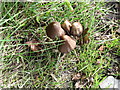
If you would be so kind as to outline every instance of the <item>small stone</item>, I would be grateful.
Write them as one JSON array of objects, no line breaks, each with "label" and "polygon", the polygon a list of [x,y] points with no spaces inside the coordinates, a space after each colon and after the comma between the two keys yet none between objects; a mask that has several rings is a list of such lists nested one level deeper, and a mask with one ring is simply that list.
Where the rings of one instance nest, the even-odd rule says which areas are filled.
[{"label": "small stone", "polygon": [[100,88],[120,88],[120,80],[115,79],[113,76],[108,76],[104,81],[100,83]]}]

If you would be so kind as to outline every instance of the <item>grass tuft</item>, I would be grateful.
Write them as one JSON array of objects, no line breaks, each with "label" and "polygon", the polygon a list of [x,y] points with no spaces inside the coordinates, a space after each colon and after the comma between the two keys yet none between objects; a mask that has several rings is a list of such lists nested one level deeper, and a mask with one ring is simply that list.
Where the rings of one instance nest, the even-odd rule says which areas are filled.
[{"label": "grass tuft", "polygon": [[[94,3],[78,2],[70,2],[67,0],[64,2],[48,2],[44,3],[32,2],[34,3],[28,2],[1,2],[2,12],[2,17],[0,21],[0,67],[2,74],[0,75],[1,79],[0,84],[2,88],[26,88],[33,87],[38,88],[36,87],[43,88],[52,88],[61,87],[59,88],[69,87],[74,88],[76,82],[71,80],[75,73],[81,73],[81,79],[79,80],[82,87],[87,87],[99,88],[99,85],[102,80],[107,77],[106,74],[108,68],[112,68],[111,66],[111,62],[114,61],[111,54],[108,52],[116,50],[114,53],[116,55],[120,55],[119,42],[118,35],[117,37],[113,29],[117,27],[117,23],[109,21],[107,22],[103,22],[102,18],[106,18],[105,17],[108,13],[106,8],[104,8],[104,3],[98,2]],[[61,23],[66,19],[72,22],[79,21],[85,28],[89,28],[90,37],[90,43],[81,46],[77,45],[76,49],[67,54],[63,61],[61,59],[62,54],[59,52],[57,50],[60,41],[53,41],[49,39],[46,35],[45,29],[48,24],[53,21],[57,21]],[[25,42],[35,39],[41,42],[42,48],[41,53],[34,52],[29,49],[25,43]],[[113,40],[105,39],[103,36],[107,33],[111,35]],[[105,46],[104,51],[99,51],[98,49],[101,45]],[[97,37],[95,37],[95,33],[103,33]],[[114,72],[114,75],[119,76],[119,72]],[[93,82],[89,81],[91,77],[94,81]],[[116,27],[110,27],[110,25],[114,25]],[[96,62],[100,62],[99,64]]]}]

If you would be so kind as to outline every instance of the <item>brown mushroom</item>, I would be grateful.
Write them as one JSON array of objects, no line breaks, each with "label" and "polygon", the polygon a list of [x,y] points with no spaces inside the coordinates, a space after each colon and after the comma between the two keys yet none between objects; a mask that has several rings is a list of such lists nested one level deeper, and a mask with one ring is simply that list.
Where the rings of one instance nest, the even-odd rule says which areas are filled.
[{"label": "brown mushroom", "polygon": [[65,30],[68,35],[70,34],[70,29],[72,25],[70,22],[71,21],[65,20],[66,21],[62,24],[61,25],[64,30]]},{"label": "brown mushroom", "polygon": [[35,40],[31,40],[33,41],[29,41],[25,43],[28,44],[28,45],[32,51],[39,51],[41,49],[39,45],[40,42]]},{"label": "brown mushroom", "polygon": [[61,26],[59,22],[53,22],[49,24],[46,28],[46,32],[47,36],[51,38],[51,39],[55,39],[57,37],[61,37],[59,36],[65,35],[65,31],[61,28]]},{"label": "brown mushroom", "polygon": [[58,47],[58,50],[62,53],[67,53],[71,51],[76,47],[76,43],[75,39],[74,39],[67,35],[65,35],[60,38],[65,41],[63,43],[63,44]]},{"label": "brown mushroom", "polygon": [[83,26],[78,22],[74,22],[72,25],[72,27],[70,33],[74,36],[80,36],[83,32]]}]

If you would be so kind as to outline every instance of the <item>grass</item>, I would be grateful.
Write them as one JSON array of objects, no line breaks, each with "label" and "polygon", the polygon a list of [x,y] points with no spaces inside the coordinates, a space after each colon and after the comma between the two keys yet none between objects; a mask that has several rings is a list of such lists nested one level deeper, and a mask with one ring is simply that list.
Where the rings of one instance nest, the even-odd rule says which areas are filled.
[{"label": "grass", "polygon": [[[76,73],[82,73],[80,81],[83,87],[88,87],[99,88],[99,83],[108,76],[104,73],[109,68],[111,68],[111,62],[114,61],[108,54],[110,50],[117,49],[115,53],[116,55],[120,55],[119,44],[119,39],[114,32],[114,28],[110,28],[111,23],[103,23],[100,18],[105,16],[108,13],[106,8],[102,7],[105,3],[96,2],[98,3],[75,2],[71,3],[72,8],[73,6],[73,11],[71,11],[70,7],[66,5],[66,2],[59,3],[59,2],[40,3],[34,2],[35,3],[25,2],[26,3],[20,2],[13,2],[15,3],[7,2],[1,3],[2,11],[2,15],[0,21],[1,30],[0,33],[0,53],[1,57],[0,58],[2,66],[1,67],[2,74],[1,77],[2,82],[1,87],[4,88],[23,88],[36,87],[45,88],[66,87],[65,84],[68,87],[75,88],[74,82],[76,81],[72,81],[71,78]],[[90,43],[82,46],[76,47],[76,49],[69,53],[67,55],[61,63],[61,53],[57,51],[58,45],[55,44],[59,41],[53,41],[48,39],[46,35],[45,29],[48,24],[53,21],[57,21],[62,23],[66,18],[72,22],[79,21],[85,28],[89,27],[90,39]],[[95,32],[106,32],[109,28],[112,33],[114,40],[106,41],[103,43],[99,40],[98,42],[94,37]],[[41,53],[37,53],[32,51],[26,46],[25,42],[35,39],[41,41],[42,48]],[[98,48],[102,45],[106,46],[104,51],[99,51]],[[114,73],[116,77],[119,76],[119,72]],[[93,82],[89,82],[90,78],[93,78]],[[113,21],[112,25],[114,24],[117,28],[117,25]],[[97,64],[97,61],[100,61],[100,64]],[[100,42],[101,44],[95,44]],[[67,84],[67,79],[69,81]],[[97,14],[96,12],[101,13]],[[68,79],[69,77],[70,75],[70,79]],[[85,85],[83,84],[88,83]]]}]

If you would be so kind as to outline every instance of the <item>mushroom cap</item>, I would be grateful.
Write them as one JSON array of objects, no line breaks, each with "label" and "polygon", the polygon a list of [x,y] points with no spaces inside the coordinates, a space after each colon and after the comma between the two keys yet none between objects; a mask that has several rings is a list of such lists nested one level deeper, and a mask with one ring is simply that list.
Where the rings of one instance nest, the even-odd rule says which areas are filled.
[{"label": "mushroom cap", "polygon": [[65,35],[60,38],[65,41],[63,43],[63,44],[58,47],[58,50],[62,53],[67,53],[71,51],[76,47],[76,43],[75,39],[74,39],[67,35]]},{"label": "mushroom cap", "polygon": [[70,32],[70,29],[72,25],[70,22],[71,21],[65,20],[63,24],[61,24],[62,28],[68,33]]},{"label": "mushroom cap", "polygon": [[53,22],[49,24],[46,28],[46,32],[47,36],[51,38],[51,39],[55,39],[57,37],[61,37],[59,36],[65,35],[65,31],[61,28],[61,26],[59,22]]},{"label": "mushroom cap", "polygon": [[74,22],[72,25],[72,27],[70,33],[74,36],[80,36],[83,32],[83,26],[78,22]]}]

